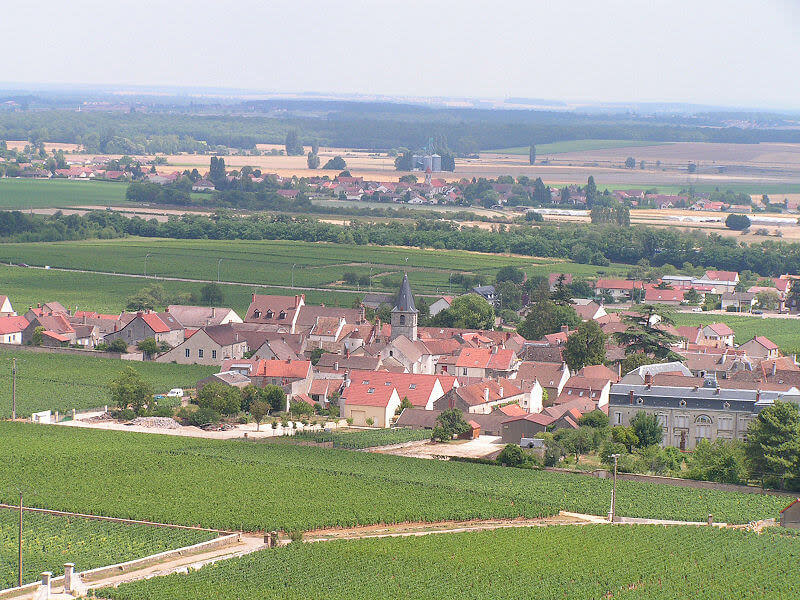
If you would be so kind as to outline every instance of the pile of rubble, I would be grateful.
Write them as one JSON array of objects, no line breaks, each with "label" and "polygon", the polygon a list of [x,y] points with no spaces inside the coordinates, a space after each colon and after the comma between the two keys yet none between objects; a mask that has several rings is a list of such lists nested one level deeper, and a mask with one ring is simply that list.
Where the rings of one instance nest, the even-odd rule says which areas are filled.
[{"label": "pile of rubble", "polygon": [[114,421],[115,419],[108,411],[99,415],[95,415],[81,420],[89,423],[96,423]]},{"label": "pile of rubble", "polygon": [[131,425],[149,428],[166,429],[177,429],[182,427],[175,419],[168,417],[137,417],[129,423]]}]

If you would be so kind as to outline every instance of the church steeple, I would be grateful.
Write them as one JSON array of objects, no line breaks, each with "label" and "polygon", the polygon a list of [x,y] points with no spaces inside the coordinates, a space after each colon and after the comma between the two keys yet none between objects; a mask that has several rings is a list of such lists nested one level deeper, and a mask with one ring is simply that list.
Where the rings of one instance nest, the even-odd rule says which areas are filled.
[{"label": "church steeple", "polygon": [[402,335],[413,341],[418,339],[417,331],[418,315],[418,311],[415,307],[413,296],[407,274],[405,272],[395,307],[391,310],[391,340]]}]

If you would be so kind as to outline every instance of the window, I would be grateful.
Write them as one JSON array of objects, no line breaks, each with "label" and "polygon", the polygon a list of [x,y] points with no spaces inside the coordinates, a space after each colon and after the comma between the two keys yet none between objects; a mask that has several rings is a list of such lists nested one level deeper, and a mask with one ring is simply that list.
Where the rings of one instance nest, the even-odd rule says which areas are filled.
[{"label": "window", "polygon": [[657,414],[658,421],[660,426],[665,427],[669,426],[668,425],[668,416],[665,414]]},{"label": "window", "polygon": [[688,417],[685,415],[679,415],[675,417],[675,427],[678,428],[687,428],[688,426]]},{"label": "window", "polygon": [[614,419],[615,425],[621,425],[622,423],[622,414],[618,412],[615,413],[615,417]]},{"label": "window", "polygon": [[266,314],[266,318],[269,319],[273,318],[274,314],[272,310],[270,309],[269,308]]},{"label": "window", "polygon": [[198,349],[198,358],[203,358],[204,354],[204,350],[202,349]]},{"label": "window", "polygon": [[697,424],[711,424],[712,422],[711,418],[705,415],[699,415],[695,420],[696,425]]},{"label": "window", "polygon": [[368,394],[373,394],[375,392],[375,388],[369,388],[367,391]]},{"label": "window", "polygon": [[723,430],[729,431],[733,429],[733,417],[720,417],[718,420],[718,429]]},{"label": "window", "polygon": [[405,325],[405,315],[400,315],[399,318],[399,324],[401,325]]},{"label": "window", "polygon": [[463,376],[467,376],[468,370],[467,368],[463,368],[462,371],[463,371],[462,374]]},{"label": "window", "polygon": [[212,350],[212,359],[216,359],[217,357],[217,352],[216,350]]},{"label": "window", "polygon": [[362,383],[362,385],[367,385],[369,384],[369,380],[363,380]]},{"label": "window", "polygon": [[260,318],[261,314],[261,311],[257,309],[255,311],[254,309],[253,317],[257,319]]},{"label": "window", "polygon": [[190,349],[188,348],[186,349],[185,350],[185,356],[186,358],[190,358]]},{"label": "window", "polygon": [[279,319],[285,319],[286,317],[286,312],[282,310],[279,314]]},{"label": "window", "polygon": [[417,387],[415,383],[413,383],[409,385],[409,389],[413,390]]}]

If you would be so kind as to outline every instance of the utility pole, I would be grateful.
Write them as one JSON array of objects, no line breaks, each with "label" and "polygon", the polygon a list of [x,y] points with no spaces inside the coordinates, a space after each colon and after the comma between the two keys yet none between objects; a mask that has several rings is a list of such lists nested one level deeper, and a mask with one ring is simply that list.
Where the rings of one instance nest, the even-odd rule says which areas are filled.
[{"label": "utility pole", "polygon": [[16,358],[12,358],[12,415],[11,417],[13,421],[16,419]]},{"label": "utility pole", "polygon": [[291,274],[291,288],[294,289],[294,270],[296,266],[296,263],[292,265]]},{"label": "utility pole", "polygon": [[611,506],[610,517],[610,522],[613,523],[615,516],[616,493],[617,473],[617,469],[618,459],[621,455],[617,453],[610,456],[614,459],[613,481],[612,492]]},{"label": "utility pole", "polygon": [[18,584],[20,588],[23,584],[23,563],[22,546],[23,524],[23,492],[19,491],[19,521],[18,544]]},{"label": "utility pole", "polygon": [[144,262],[144,277],[147,278],[147,260],[152,254],[153,253],[148,253],[145,255]]},{"label": "utility pole", "polygon": [[220,281],[220,267],[222,260],[223,262],[223,257],[218,260],[218,273],[217,282],[219,285]]}]

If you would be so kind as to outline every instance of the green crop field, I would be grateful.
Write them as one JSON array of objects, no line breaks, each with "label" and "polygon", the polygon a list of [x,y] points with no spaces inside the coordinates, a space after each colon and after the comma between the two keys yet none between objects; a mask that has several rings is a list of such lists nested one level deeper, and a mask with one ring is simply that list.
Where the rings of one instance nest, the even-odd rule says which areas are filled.
[{"label": "green crop field", "polygon": [[763,318],[756,316],[749,316],[694,313],[674,313],[673,316],[676,326],[696,326],[719,322],[725,323],[734,330],[736,343],[741,344],[751,339],[755,336],[765,336],[777,344],[785,354],[791,354],[800,353],[800,319],[774,318]]},{"label": "green crop field", "polygon": [[503,530],[403,538],[390,538],[299,544],[217,563],[186,575],[171,575],[102,590],[98,595],[115,600],[245,600],[275,597],[290,599],[316,598],[354,600],[401,598],[475,599],[522,598],[587,600],[602,598],[669,600],[680,598],[791,598],[796,596],[796,565],[800,557],[799,541],[731,530],[679,527],[585,525]]},{"label": "green crop field", "polygon": [[127,184],[118,182],[73,181],[60,179],[48,180],[5,178],[0,180],[0,209],[23,210],[33,208],[53,208],[77,206],[103,206],[128,204],[125,198]]},{"label": "green crop field", "polygon": [[[23,315],[29,306],[56,300],[69,309],[91,310],[108,314],[118,313],[125,309],[128,297],[154,283],[162,284],[168,295],[199,293],[202,283],[147,279],[117,275],[73,271],[47,270],[0,265],[0,293],[9,297],[16,311]],[[250,303],[252,293],[286,295],[292,295],[299,292],[290,288],[264,288],[241,284],[243,285],[222,285],[223,300],[220,304],[232,308],[243,317]],[[350,307],[358,295],[344,291],[305,290],[307,303]]]},{"label": "green crop field", "polygon": [[[0,424],[5,458],[0,463],[0,479],[9,487],[0,489],[0,501],[14,501],[13,485],[37,490],[36,505],[46,508],[219,528],[305,530],[322,527],[382,523],[552,515],[562,509],[605,516],[609,508],[611,481],[585,476],[455,462],[448,462],[285,444],[210,440],[5,422]],[[619,515],[699,521],[712,512],[718,521],[743,522],[774,516],[787,504],[785,497],[723,492],[632,482],[619,482],[617,508]],[[62,472],[86,473],[63,486],[62,478],[52,476],[55,465]]]},{"label": "green crop field", "polygon": [[[557,142],[545,144],[536,144],[536,149],[537,157],[542,157],[549,154],[558,154],[563,153],[628,147],[664,145],[667,142],[662,142],[627,140],[606,140],[588,139],[586,140],[574,140]],[[529,146],[522,147],[513,147],[507,148],[485,150],[481,152],[504,154],[521,155],[527,156],[529,153]]]},{"label": "green crop field", "polygon": [[[372,277],[374,289],[397,289],[404,270],[408,270],[415,292],[429,294],[457,292],[457,286],[449,283],[451,275],[461,273],[485,275],[490,280],[502,266],[517,265],[530,275],[562,271],[582,276],[624,273],[624,266],[597,267],[549,259],[541,259],[453,250],[426,250],[408,248],[286,241],[254,241],[182,240],[129,238],[121,240],[101,240],[43,243],[12,243],[0,245],[0,261],[114,273],[144,274],[146,255],[148,275],[206,280],[216,280],[218,266],[221,281],[291,287],[294,270],[294,286],[341,289],[343,274],[349,271]],[[388,279],[389,286],[382,287],[384,277]]]},{"label": "green crop field", "polygon": [[2,349],[0,353],[0,417],[8,417],[11,413],[11,367],[13,358],[17,359],[16,397],[18,415],[27,416],[34,412],[45,410],[58,410],[63,414],[72,409],[92,408],[110,404],[108,385],[125,367],[133,367],[152,385],[155,393],[164,393],[174,387],[193,387],[198,380],[219,371],[218,367],[195,365],[182,365],[148,362],[136,362],[82,355],[43,353],[23,350],[13,351]]},{"label": "green crop field", "polygon": [[399,428],[397,429],[387,429],[367,430],[348,432],[311,432],[305,433],[301,432],[293,436],[288,440],[312,441],[318,443],[332,442],[334,448],[361,449],[430,439],[432,432],[420,429]]},{"label": "green crop field", "polygon": [[[216,534],[208,532],[163,528],[132,524],[126,524],[25,512],[23,518],[23,582],[28,583],[38,580],[41,572],[50,570],[55,577],[63,574],[63,564],[71,562],[81,571],[135,559],[173,549],[191,545],[214,538]],[[16,586],[18,581],[17,561],[18,551],[18,512],[0,508],[0,589]]]}]

